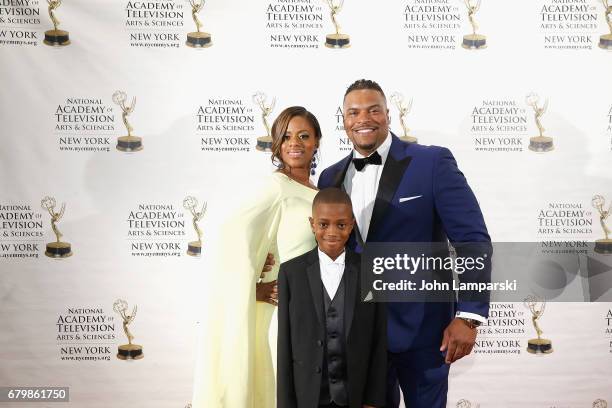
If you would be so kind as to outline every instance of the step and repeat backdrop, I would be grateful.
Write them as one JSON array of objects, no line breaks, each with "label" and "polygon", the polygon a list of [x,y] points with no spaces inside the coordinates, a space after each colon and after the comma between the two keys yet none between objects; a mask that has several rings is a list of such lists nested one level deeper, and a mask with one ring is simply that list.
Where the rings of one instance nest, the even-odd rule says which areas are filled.
[{"label": "step and repeat backdrop", "polygon": [[[594,244],[602,276],[610,275],[612,178],[612,4],[604,0],[390,0],[381,2],[349,0],[145,0],[0,0],[0,387],[69,387],[69,401],[48,406],[182,408],[190,402],[199,331],[213,337],[200,325],[215,308],[205,301],[215,290],[214,275],[231,273],[231,260],[226,270],[210,270],[206,261],[215,243],[215,227],[237,206],[249,200],[251,190],[274,170],[266,150],[271,122],[286,106],[304,105],[318,117],[323,129],[320,170],[350,153],[352,146],[342,127],[342,97],[347,86],[359,77],[378,81],[387,94],[392,130],[410,142],[450,147],[479,200],[494,242],[537,242],[557,253]],[[604,280],[589,283],[598,290],[593,302],[560,303],[553,298],[492,304],[489,322],[481,328],[473,354],[452,366],[448,407],[606,407],[612,403],[612,303],[600,301],[610,294]],[[530,339],[537,338],[535,319],[548,343],[547,353],[527,353]],[[588,278],[569,273],[566,286],[588,287]],[[2,406],[46,406],[50,403],[5,401]]]}]

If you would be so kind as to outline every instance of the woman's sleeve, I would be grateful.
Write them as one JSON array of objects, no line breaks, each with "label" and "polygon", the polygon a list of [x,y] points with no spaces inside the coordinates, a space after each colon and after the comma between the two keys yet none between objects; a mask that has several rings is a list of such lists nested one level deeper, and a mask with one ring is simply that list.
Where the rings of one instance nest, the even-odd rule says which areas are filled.
[{"label": "woman's sleeve", "polygon": [[206,319],[202,321],[201,339],[198,343],[196,370],[192,403],[193,408],[243,408],[251,406],[250,401],[253,397],[253,373],[255,338],[255,286],[264,264],[269,249],[275,245],[281,210],[281,187],[277,178],[271,178],[270,182],[260,189],[223,225],[210,263],[210,269],[203,272],[213,276],[214,287],[208,291],[209,297]]}]

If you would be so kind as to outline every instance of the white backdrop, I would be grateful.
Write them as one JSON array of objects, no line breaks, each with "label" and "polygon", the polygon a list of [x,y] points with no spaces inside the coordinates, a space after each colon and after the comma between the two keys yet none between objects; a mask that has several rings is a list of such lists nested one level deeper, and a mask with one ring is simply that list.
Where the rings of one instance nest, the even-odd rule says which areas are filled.
[{"label": "white backdrop", "polygon": [[[248,199],[244,189],[272,171],[268,154],[254,150],[256,138],[266,133],[251,96],[258,90],[277,100],[271,120],[287,105],[305,105],[321,121],[323,168],[346,155],[345,136],[337,115],[346,86],[362,77],[378,81],[389,96],[398,90],[414,103],[406,122],[420,143],[449,146],[479,199],[493,241],[594,240],[603,237],[597,212],[590,205],[594,193],[612,199],[610,164],[612,148],[612,54],[597,47],[600,35],[607,33],[602,4],[595,0],[547,0],[483,1],[476,18],[489,47],[471,52],[460,47],[461,37],[471,31],[463,2],[453,0],[368,2],[347,0],[338,17],[343,32],[351,36],[350,49],[328,49],[321,44],[333,28],[325,2],[316,0],[207,1],[200,15],[204,30],[212,34],[213,47],[197,50],[184,46],[185,34],[195,29],[189,4],[178,0],[152,0],[148,2],[67,0],[55,11],[63,29],[69,31],[71,45],[51,48],[41,41],[52,26],[43,0],[0,0],[0,121],[2,125],[0,155],[0,386],[70,386],[72,407],[184,407],[191,395],[197,326],[208,289],[207,277],[216,272],[203,268],[214,225],[227,205]],[[492,306],[498,314],[484,327],[474,354],[451,368],[449,407],[468,401],[472,407],[591,407],[598,398],[612,403],[612,307],[606,303],[564,304],[550,302],[540,323],[556,351],[543,357],[526,353],[527,340],[535,335],[529,312],[520,304]],[[127,341],[112,305],[120,297],[139,308],[131,328],[146,357],[128,362],[116,359],[117,346]],[[48,194],[67,207],[58,226],[75,255],[57,262],[43,255],[46,243],[54,240],[49,217],[39,203]],[[117,89],[138,100],[129,120],[145,148],[131,155],[115,150],[116,137],[126,135],[119,109],[111,99]],[[542,120],[546,135],[554,138],[555,150],[546,154],[528,151],[529,137],[538,135],[533,115],[524,98],[531,91],[550,101]],[[186,256],[187,242],[195,239],[190,216],[181,204],[187,194],[209,203],[202,225],[204,233],[202,258]],[[178,226],[150,231],[173,234],[141,238],[129,219],[154,215],[152,208],[162,208]],[[79,325],[58,326],[58,321],[78,317],[108,321],[110,328],[90,331],[108,338],[92,340],[70,338]],[[501,105],[518,108],[511,117],[527,128],[474,130],[474,121],[494,122],[504,116],[481,109]],[[223,115],[199,117],[197,110],[232,105],[245,108],[240,118]],[[570,223],[577,220],[589,220],[582,231],[544,230],[541,225]],[[487,139],[498,149],[502,139],[523,148],[519,151],[480,151]],[[450,19],[449,27],[405,27],[419,17],[423,21]],[[274,24],[290,22],[306,18],[313,28],[279,28]],[[289,5],[312,6],[312,12],[273,11]],[[553,211],[561,206],[576,209],[579,215],[567,217]],[[401,133],[396,109],[390,105],[393,131]],[[156,7],[170,7],[175,16],[155,16]],[[234,127],[246,122],[245,129],[233,130],[213,127],[228,122]],[[412,7],[425,5],[444,7],[430,13]],[[549,27],[550,23],[584,24],[586,27]],[[198,131],[199,119],[206,120],[213,128]],[[487,332],[497,327],[512,329],[512,333]],[[154,244],[151,251],[137,249],[145,243]],[[18,226],[14,218],[35,222]],[[303,35],[278,42],[279,36]],[[86,118],[78,116],[89,110],[97,112]],[[157,250],[156,244],[179,250]],[[3,404],[22,408],[28,403]]]}]

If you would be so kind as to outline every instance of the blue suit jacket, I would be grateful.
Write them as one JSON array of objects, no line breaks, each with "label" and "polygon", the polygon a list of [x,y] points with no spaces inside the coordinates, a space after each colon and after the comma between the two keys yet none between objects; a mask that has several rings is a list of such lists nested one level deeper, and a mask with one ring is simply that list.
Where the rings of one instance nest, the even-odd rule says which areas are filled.
[{"label": "blue suit jacket", "polygon": [[[392,143],[380,180],[366,242],[443,242],[448,239],[451,243],[474,242],[490,243],[490,238],[478,203],[464,176],[459,170],[452,154],[448,148],[405,143],[392,134]],[[389,351],[400,352],[422,348],[440,347],[443,332],[457,310],[488,316],[488,302],[463,301],[459,297],[459,303],[388,303],[388,341]],[[352,153],[323,171],[318,182],[319,188],[334,187],[342,188],[345,175],[352,158]],[[362,246],[357,236],[353,233],[347,245],[357,252],[362,252]],[[399,203],[400,197],[421,197]]]}]

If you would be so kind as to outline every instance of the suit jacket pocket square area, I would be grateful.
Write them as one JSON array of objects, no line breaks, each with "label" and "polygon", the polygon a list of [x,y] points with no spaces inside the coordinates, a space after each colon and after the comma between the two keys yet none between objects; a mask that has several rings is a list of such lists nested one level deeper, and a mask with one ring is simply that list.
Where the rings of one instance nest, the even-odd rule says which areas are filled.
[{"label": "suit jacket pocket square area", "polygon": [[423,196],[421,195],[416,195],[418,196],[403,197],[399,198],[399,203],[403,203],[404,202],[409,201],[420,198]]}]

